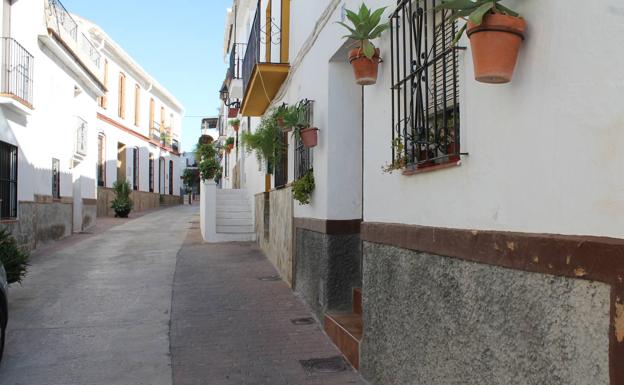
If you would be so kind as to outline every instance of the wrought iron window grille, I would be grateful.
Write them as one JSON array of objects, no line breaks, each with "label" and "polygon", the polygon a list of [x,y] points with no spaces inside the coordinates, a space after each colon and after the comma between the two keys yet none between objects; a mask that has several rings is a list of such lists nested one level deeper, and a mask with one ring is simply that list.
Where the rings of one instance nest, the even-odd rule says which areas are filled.
[{"label": "wrought iron window grille", "polygon": [[33,105],[34,57],[28,51],[15,40],[11,38],[2,37],[2,47],[3,51],[2,56],[1,89],[2,93],[14,95],[29,104]]},{"label": "wrought iron window grille", "polygon": [[18,169],[18,148],[10,144],[4,142],[0,142],[0,217],[4,219],[17,217],[17,191]]},{"label": "wrought iron window grille", "polygon": [[[294,163],[295,181],[306,175],[309,171],[313,169],[313,149],[305,147],[300,137],[296,136],[296,141],[294,151]],[[314,102],[311,100],[305,99],[299,102],[302,107],[303,105],[302,112],[305,116],[301,117],[313,126],[314,117],[313,110]]]},{"label": "wrought iron window grille", "polygon": [[460,160],[460,112],[459,89],[459,62],[458,51],[466,48],[453,46],[452,42],[458,30],[457,22],[451,19],[451,11],[434,9],[441,0],[398,0],[398,6],[390,16],[392,99],[392,156],[393,164],[408,168],[423,168]]}]

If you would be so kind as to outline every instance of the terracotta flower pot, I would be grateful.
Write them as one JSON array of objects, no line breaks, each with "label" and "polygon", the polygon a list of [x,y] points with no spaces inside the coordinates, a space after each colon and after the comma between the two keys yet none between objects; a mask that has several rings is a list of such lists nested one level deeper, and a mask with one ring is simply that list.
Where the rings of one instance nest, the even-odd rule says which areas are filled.
[{"label": "terracotta flower pot", "polygon": [[228,113],[228,118],[236,118],[238,115],[239,109],[237,108],[229,108]]},{"label": "terracotta flower pot", "polygon": [[478,26],[468,21],[467,34],[470,39],[474,64],[475,78],[479,82],[495,84],[507,83],[511,81],[526,28],[526,21],[521,18],[499,14],[489,14],[484,17],[482,24]]},{"label": "terracotta flower pot", "polygon": [[318,128],[313,127],[311,128],[302,129],[300,132],[301,139],[305,148],[311,148],[317,146],[318,140]]},{"label": "terracotta flower pot", "polygon": [[375,54],[372,59],[367,58],[363,53],[360,47],[349,51],[349,61],[353,67],[356,80],[356,83],[360,85],[372,85],[377,82],[379,62],[381,62],[379,49],[375,49]]},{"label": "terracotta flower pot", "polygon": [[227,147],[230,152],[234,147],[234,144],[228,144]]}]

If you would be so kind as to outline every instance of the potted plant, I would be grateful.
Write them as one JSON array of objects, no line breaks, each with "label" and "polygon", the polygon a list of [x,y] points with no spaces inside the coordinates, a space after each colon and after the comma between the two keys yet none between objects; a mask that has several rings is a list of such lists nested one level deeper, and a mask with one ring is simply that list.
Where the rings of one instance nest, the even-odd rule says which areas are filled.
[{"label": "potted plant", "polygon": [[293,194],[293,198],[298,201],[301,205],[305,205],[310,204],[311,199],[311,195],[315,188],[315,181],[313,173],[313,170],[309,170],[305,175],[293,183],[292,188]]},{"label": "potted plant", "polygon": [[0,231],[0,265],[3,265],[6,273],[7,282],[8,284],[21,283],[23,278],[26,276],[29,263],[29,254],[17,244],[17,242],[8,229],[2,228]]},{"label": "potted plant", "polygon": [[526,28],[526,21],[516,12],[500,4],[501,0],[476,0],[472,1],[460,0],[445,0],[435,9],[444,9],[452,11],[453,19],[461,18],[467,21],[456,36],[454,44],[458,41],[462,34],[466,31],[470,41],[474,65],[475,79],[480,82],[494,84],[503,84],[511,81]]},{"label": "potted plant", "polygon": [[226,140],[225,144],[226,148],[230,151],[234,148],[235,144],[235,139],[232,137],[228,137]]},{"label": "potted plant", "polygon": [[283,104],[276,109],[273,115],[276,121],[278,126],[285,132],[288,132],[292,129],[289,127],[287,127],[286,121],[286,117],[287,117],[291,108],[285,104]]},{"label": "potted plant", "polygon": [[267,166],[268,174],[271,174],[271,165],[275,164],[278,158],[282,156],[284,151],[283,132],[273,115],[269,115],[262,118],[254,133],[244,131],[241,140],[248,152],[254,151],[259,163],[265,162]]},{"label": "potted plant", "polygon": [[221,169],[220,163],[217,159],[217,151],[213,145],[214,144],[198,144],[195,151],[198,164],[199,173],[202,180],[206,181],[215,179],[218,173]]},{"label": "potted plant", "polygon": [[307,102],[301,101],[295,105],[290,107],[285,119],[286,125],[292,129],[293,135],[297,140],[301,139],[305,148],[311,148],[317,146],[318,142],[318,133],[319,129],[311,126],[307,112]]},{"label": "potted plant", "polygon": [[113,189],[115,196],[111,204],[111,208],[115,211],[115,217],[120,218],[128,218],[129,214],[133,207],[133,202],[130,196],[132,190],[130,184],[125,180],[120,181],[116,181],[113,186]]},{"label": "potted plant", "polygon": [[373,11],[363,3],[357,14],[350,10],[346,10],[346,15],[352,26],[339,22],[343,26],[350,32],[345,37],[356,41],[357,43],[355,48],[349,51],[349,61],[353,67],[357,84],[362,85],[371,85],[376,83],[378,74],[378,66],[381,61],[379,49],[375,48],[371,40],[378,38],[389,27],[389,23],[381,23],[382,15],[386,7],[381,8]]},{"label": "potted plant", "polygon": [[241,123],[240,119],[236,118],[234,119],[232,119],[229,121],[230,127],[231,125],[235,132],[238,132],[240,127],[240,123]]}]

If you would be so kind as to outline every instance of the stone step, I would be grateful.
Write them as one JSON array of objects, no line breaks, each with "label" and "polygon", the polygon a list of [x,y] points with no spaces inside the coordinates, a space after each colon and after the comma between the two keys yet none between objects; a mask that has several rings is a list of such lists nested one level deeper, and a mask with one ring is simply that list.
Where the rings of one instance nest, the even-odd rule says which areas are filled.
[{"label": "stone step", "polygon": [[251,221],[253,220],[253,216],[251,211],[221,211],[217,210],[217,221],[221,219],[246,219]]},{"label": "stone step", "polygon": [[237,219],[235,218],[221,218],[217,217],[216,224],[217,227],[226,226],[238,226],[253,227],[252,219],[248,218]]},{"label": "stone step", "polygon": [[238,234],[249,233],[254,234],[254,227],[253,225],[245,226],[235,226],[221,225],[217,224],[216,228],[216,232],[219,233]]},{"label": "stone step", "polygon": [[255,234],[250,233],[236,234],[218,233],[216,234],[217,242],[251,242],[255,241]]},{"label": "stone step", "polygon": [[362,338],[363,330],[362,315],[353,313],[341,314],[336,314],[326,313],[324,320],[324,328],[326,333],[355,369],[359,369],[359,355],[360,343]]}]

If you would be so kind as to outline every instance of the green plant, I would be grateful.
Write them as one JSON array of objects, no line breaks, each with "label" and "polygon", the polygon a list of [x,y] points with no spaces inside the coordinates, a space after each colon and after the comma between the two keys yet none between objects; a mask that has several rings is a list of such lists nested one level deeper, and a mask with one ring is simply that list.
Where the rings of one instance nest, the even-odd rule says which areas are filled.
[{"label": "green plant", "polygon": [[111,208],[115,211],[115,217],[127,218],[133,207],[133,202],[130,197],[131,193],[131,185],[125,180],[120,181],[116,181],[113,185],[113,189],[115,196],[111,204]]},{"label": "green plant", "polygon": [[[515,11],[507,7],[500,4],[501,0],[442,0],[441,4],[434,8],[434,10],[449,10],[452,12],[451,21],[459,19],[468,20],[477,26],[482,24],[485,15],[490,14],[502,14],[515,17],[519,17],[519,14]],[[455,37],[452,45],[455,46],[467,28],[467,24],[464,24]]]},{"label": "green plant", "polygon": [[9,284],[16,283],[21,283],[22,279],[26,276],[29,263],[29,254],[18,245],[15,239],[5,227],[0,230],[0,264],[3,265],[7,275],[7,281]]},{"label": "green plant", "polygon": [[368,59],[372,59],[375,54],[375,47],[370,40],[380,37],[383,32],[389,28],[389,23],[381,23],[381,16],[387,7],[380,8],[374,11],[369,8],[363,3],[357,13],[350,10],[346,10],[346,16],[352,24],[352,27],[342,22],[337,22],[342,26],[349,30],[350,34],[343,37],[358,41],[363,53]]},{"label": "green plant", "polygon": [[280,128],[274,115],[271,114],[262,118],[259,125],[254,133],[246,132],[242,133],[242,142],[249,153],[254,151],[259,162],[265,161],[269,166],[275,163],[276,158],[281,155],[284,150],[284,146],[282,138],[282,129]]},{"label": "green plant", "polygon": [[225,142],[226,146],[234,146],[235,142],[235,141],[234,137],[228,137]]},{"label": "green plant", "polygon": [[382,172],[391,174],[395,171],[404,169],[407,165],[407,157],[404,151],[405,147],[401,138],[396,138],[392,144],[395,156],[395,157],[391,163],[386,165],[382,167]]},{"label": "green plant", "polygon": [[217,151],[213,145],[214,144],[197,144],[195,151],[196,155],[196,159],[198,163],[199,172],[201,179],[205,181],[214,179],[217,173],[221,168],[220,163],[217,159]]},{"label": "green plant", "polygon": [[198,170],[196,169],[192,169],[186,168],[181,178],[187,191],[191,192],[195,187],[199,185],[200,179],[200,175]]},{"label": "green plant", "polygon": [[171,138],[167,131],[161,131],[160,137],[163,144],[167,144],[171,142]]},{"label": "green plant", "polygon": [[275,112],[275,116],[279,116],[281,113],[283,120],[284,124],[284,128],[291,129],[293,130],[292,136],[298,141],[300,137],[300,133],[302,129],[309,128],[311,123],[308,118],[307,110],[307,106],[305,101],[301,101],[294,105],[286,106],[280,113],[279,109]]},{"label": "green plant", "polygon": [[229,121],[229,125],[233,127],[241,126],[240,125],[241,122],[240,119],[236,118],[237,119],[230,119]]},{"label": "green plant", "polygon": [[298,201],[301,205],[306,205],[310,203],[311,195],[315,188],[315,181],[314,177],[313,170],[309,170],[305,175],[293,183],[292,187],[293,195],[294,199]]}]

